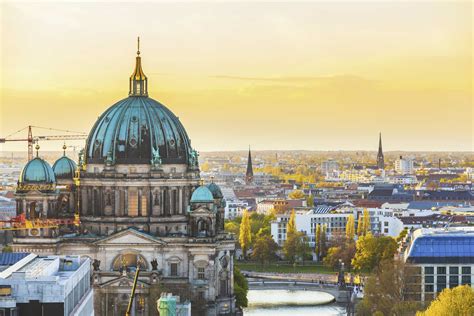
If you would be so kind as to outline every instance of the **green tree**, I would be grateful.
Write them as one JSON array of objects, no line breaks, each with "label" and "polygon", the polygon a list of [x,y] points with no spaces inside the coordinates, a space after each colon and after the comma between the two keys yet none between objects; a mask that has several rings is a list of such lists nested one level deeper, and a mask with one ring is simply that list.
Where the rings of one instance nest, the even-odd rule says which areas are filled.
[{"label": "green tree", "polygon": [[345,229],[346,237],[348,240],[352,240],[354,239],[355,231],[355,222],[354,217],[353,215],[349,215],[347,221]]},{"label": "green tree", "polygon": [[433,301],[431,303],[427,310],[423,312],[419,312],[415,315],[420,316],[427,316],[450,315],[454,315],[467,316],[474,315],[474,290],[468,285],[464,285],[462,286],[458,286],[454,288],[445,288],[437,298]]},{"label": "green tree", "polygon": [[298,257],[302,259],[303,266],[306,258],[307,257],[311,255],[311,249],[309,245],[309,240],[307,236],[302,232],[298,232],[297,234],[298,240],[296,246],[296,252]]},{"label": "green tree", "polygon": [[242,274],[238,268],[234,266],[234,270],[233,274],[234,278],[234,292],[236,299],[236,305],[239,307],[243,308],[248,306],[248,300],[247,296],[248,292],[248,283],[246,279]]},{"label": "green tree", "polygon": [[240,228],[240,224],[234,221],[226,221],[224,227],[226,232],[228,232],[232,233],[236,235],[239,235]]},{"label": "green tree", "polygon": [[243,257],[246,258],[248,248],[250,247],[251,239],[251,235],[250,218],[249,214],[247,210],[244,210],[241,225],[240,223],[239,241],[242,251]]},{"label": "green tree", "polygon": [[259,261],[263,266],[267,262],[272,261],[276,257],[276,253],[278,250],[278,246],[270,235],[266,234],[262,234],[257,237],[254,245],[252,255],[252,259]]},{"label": "green tree", "polygon": [[13,252],[13,248],[9,245],[5,245],[2,250],[3,253],[9,253]]},{"label": "green tree", "polygon": [[357,270],[362,270],[371,271],[379,265],[383,261],[392,261],[396,252],[398,247],[394,238],[386,236],[374,237],[370,232],[367,235],[359,237],[356,244],[356,253],[352,261],[352,266]]}]

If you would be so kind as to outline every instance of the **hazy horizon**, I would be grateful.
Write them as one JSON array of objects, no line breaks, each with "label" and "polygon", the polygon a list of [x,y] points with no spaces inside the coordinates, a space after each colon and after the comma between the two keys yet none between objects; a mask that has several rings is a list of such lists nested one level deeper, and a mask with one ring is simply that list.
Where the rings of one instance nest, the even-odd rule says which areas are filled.
[{"label": "hazy horizon", "polygon": [[[128,93],[128,79],[134,67],[137,35],[141,36],[141,53],[144,72],[148,76],[150,96],[163,103],[180,118],[192,141],[193,147],[202,152],[244,150],[249,144],[256,150],[358,151],[378,149],[378,133],[382,131],[384,151],[449,151],[470,152],[474,150],[474,119],[472,96],[472,4],[468,2],[376,2],[254,3],[250,2],[212,3],[105,3],[15,3],[8,1],[1,3],[1,79],[0,138],[25,126],[32,125],[89,132],[98,116]],[[27,146],[22,142],[0,145],[0,150],[21,150]],[[63,142],[41,142],[41,147],[45,150],[60,149]],[[82,143],[70,140],[69,146]]]}]

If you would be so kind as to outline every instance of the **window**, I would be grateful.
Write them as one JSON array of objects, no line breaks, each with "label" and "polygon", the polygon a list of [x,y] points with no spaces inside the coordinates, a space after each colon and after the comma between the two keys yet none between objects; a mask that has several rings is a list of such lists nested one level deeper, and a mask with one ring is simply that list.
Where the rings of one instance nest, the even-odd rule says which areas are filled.
[{"label": "window", "polygon": [[437,270],[437,274],[446,274],[446,267],[438,267]]},{"label": "window", "polygon": [[198,301],[200,302],[204,302],[205,300],[205,292],[203,291],[199,291],[198,294]]},{"label": "window", "polygon": [[425,292],[434,292],[434,286],[432,285],[425,285]]},{"label": "window", "polygon": [[437,276],[437,281],[438,285],[440,284],[444,284],[445,286],[446,282],[446,276]]},{"label": "window", "polygon": [[425,274],[434,274],[434,267],[425,267],[424,270]]},{"label": "window", "polygon": [[462,267],[462,274],[471,274],[471,267]]},{"label": "window", "polygon": [[459,285],[459,279],[457,275],[455,276],[450,276],[449,279],[449,287],[451,288],[455,287]]},{"label": "window", "polygon": [[177,276],[178,274],[178,263],[171,263],[170,266],[170,275],[173,276]]},{"label": "window", "polygon": [[438,284],[437,287],[437,291],[438,293],[442,291],[446,288],[446,284]]},{"label": "window", "polygon": [[463,275],[462,278],[462,282],[461,280],[462,285],[471,285],[471,276],[469,275]]},{"label": "window", "polygon": [[458,274],[459,272],[459,268],[457,267],[449,267],[449,273],[452,274]]},{"label": "window", "polygon": [[198,279],[203,280],[205,279],[205,268],[199,267],[198,270]]},{"label": "window", "polygon": [[434,283],[434,276],[430,275],[425,275],[425,283]]}]

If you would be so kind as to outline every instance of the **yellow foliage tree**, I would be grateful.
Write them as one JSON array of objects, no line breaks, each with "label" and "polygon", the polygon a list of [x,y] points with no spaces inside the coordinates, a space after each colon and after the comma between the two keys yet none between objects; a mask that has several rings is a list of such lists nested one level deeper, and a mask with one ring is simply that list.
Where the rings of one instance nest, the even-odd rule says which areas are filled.
[{"label": "yellow foliage tree", "polygon": [[365,235],[371,231],[371,224],[370,215],[367,209],[368,208],[365,208],[363,214],[363,225],[364,223],[362,230],[363,228],[363,235]]},{"label": "yellow foliage tree", "polygon": [[239,241],[242,251],[244,259],[245,258],[249,247],[251,242],[251,231],[250,220],[250,216],[247,210],[244,210],[242,220],[240,226],[239,237]]},{"label": "yellow foliage tree", "polygon": [[345,230],[346,236],[346,237],[348,240],[352,240],[354,239],[355,231],[355,222],[354,217],[353,215],[349,215],[347,221]]},{"label": "yellow foliage tree", "polygon": [[305,198],[305,195],[303,191],[299,190],[295,190],[293,191],[289,194],[289,198],[292,199],[301,199]]},{"label": "yellow foliage tree", "polygon": [[289,235],[293,235],[295,234],[297,230],[296,229],[295,216],[295,212],[296,211],[292,210],[287,226],[287,239]]},{"label": "yellow foliage tree", "polygon": [[430,305],[426,311],[422,312],[417,312],[416,316],[427,316],[450,315],[460,315],[464,316],[470,315],[474,315],[474,290],[468,285],[464,285],[453,288],[445,288],[437,298],[436,300],[432,301]]},{"label": "yellow foliage tree", "polygon": [[362,236],[363,234],[363,229],[365,225],[364,224],[364,217],[361,215],[359,215],[357,227],[357,234],[358,236]]}]

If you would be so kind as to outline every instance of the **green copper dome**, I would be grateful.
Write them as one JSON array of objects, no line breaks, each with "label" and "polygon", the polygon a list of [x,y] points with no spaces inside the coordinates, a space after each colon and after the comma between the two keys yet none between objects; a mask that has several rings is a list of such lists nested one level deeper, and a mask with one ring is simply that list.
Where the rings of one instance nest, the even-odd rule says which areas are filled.
[{"label": "green copper dome", "polygon": [[86,147],[87,163],[103,163],[107,160],[113,163],[134,164],[150,164],[154,157],[153,152],[157,151],[162,164],[183,164],[188,163],[192,151],[190,141],[184,128],[180,121],[170,110],[160,103],[146,96],[131,96],[114,104],[102,114],[92,129],[87,140]]},{"label": "green copper dome", "polygon": [[213,203],[214,199],[212,194],[210,190],[205,186],[199,186],[193,193],[191,197],[191,203]]},{"label": "green copper dome", "polygon": [[44,160],[38,157],[36,157],[27,163],[23,169],[19,181],[20,184],[51,184],[55,183],[56,179],[53,170],[49,164]]},{"label": "green copper dome", "polygon": [[221,190],[219,186],[213,182],[209,184],[208,183],[207,187],[211,192],[213,196],[214,199],[219,199],[223,198],[223,195]]},{"label": "green copper dome", "polygon": [[77,167],[76,163],[71,159],[66,156],[62,156],[64,157],[59,158],[54,164],[52,168],[57,179],[70,179],[74,178],[76,169]]}]

